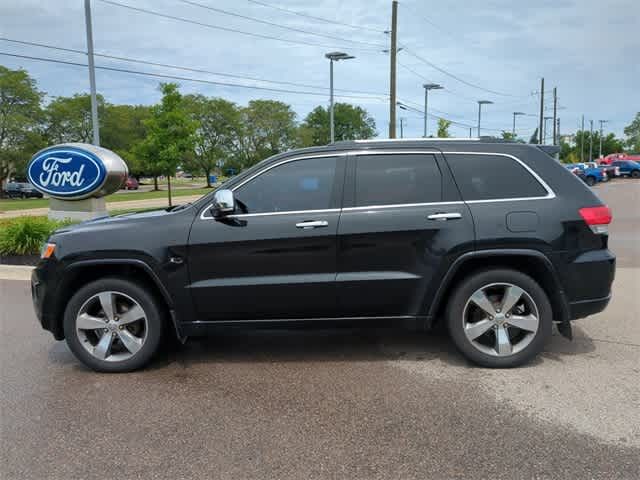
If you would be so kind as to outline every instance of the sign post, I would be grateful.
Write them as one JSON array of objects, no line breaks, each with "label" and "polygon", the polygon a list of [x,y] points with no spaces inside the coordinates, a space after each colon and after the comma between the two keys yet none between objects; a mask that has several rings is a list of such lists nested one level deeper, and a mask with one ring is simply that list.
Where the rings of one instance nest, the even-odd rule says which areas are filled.
[{"label": "sign post", "polygon": [[108,215],[104,197],[117,191],[128,176],[128,168],[124,160],[112,151],[94,145],[78,143],[67,143],[46,148],[36,153],[30,162],[27,169],[28,180],[37,190],[50,197],[50,205],[49,218],[58,219],[87,220]]}]

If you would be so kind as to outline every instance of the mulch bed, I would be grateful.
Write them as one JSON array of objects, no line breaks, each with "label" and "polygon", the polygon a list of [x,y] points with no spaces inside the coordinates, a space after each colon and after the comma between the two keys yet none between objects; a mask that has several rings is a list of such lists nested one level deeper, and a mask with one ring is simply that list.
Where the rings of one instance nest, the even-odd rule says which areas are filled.
[{"label": "mulch bed", "polygon": [[38,263],[40,256],[38,255],[10,255],[8,256],[0,256],[0,265],[9,265],[30,266],[34,266]]}]

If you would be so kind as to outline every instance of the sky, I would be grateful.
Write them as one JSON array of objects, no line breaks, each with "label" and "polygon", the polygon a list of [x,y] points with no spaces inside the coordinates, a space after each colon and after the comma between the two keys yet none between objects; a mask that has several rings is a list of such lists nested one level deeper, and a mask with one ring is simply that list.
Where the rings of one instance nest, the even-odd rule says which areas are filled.
[{"label": "sky", "polygon": [[[577,131],[582,114],[599,129],[598,119],[608,120],[604,130],[620,135],[640,109],[640,1],[636,0],[520,0],[446,1],[400,0],[398,12],[398,100],[416,110],[398,110],[398,117],[403,117],[404,137],[421,137],[423,132],[424,83],[440,83],[445,89],[429,92],[429,114],[458,122],[449,129],[452,136],[469,136],[469,126],[477,126],[478,100],[493,101],[482,110],[482,135],[489,135],[512,129],[513,111],[525,112],[517,118],[517,133],[528,140],[538,123],[540,79],[545,78],[545,117],[553,114],[552,88],[557,87],[562,134]],[[391,0],[91,0],[95,53],[137,60],[132,62],[96,56],[98,66],[201,80],[178,79],[182,92],[222,97],[242,105],[253,99],[273,98],[290,104],[300,120],[317,105],[328,105],[329,65],[325,52],[344,51],[357,58],[335,63],[334,78],[337,100],[363,106],[375,119],[380,138],[388,136],[389,108],[389,56]],[[0,0],[0,52],[86,64],[85,54],[14,43],[2,39],[16,40],[87,51],[83,0]],[[89,91],[88,68],[0,55],[0,65],[27,70],[49,98]],[[96,70],[97,89],[109,103],[153,104],[159,100],[158,82],[172,80],[107,70]],[[205,82],[221,82],[279,90],[259,90]],[[198,72],[140,63],[140,61],[185,67]],[[429,134],[435,134],[437,118],[428,117]],[[243,79],[228,75],[258,78],[269,82]]]}]

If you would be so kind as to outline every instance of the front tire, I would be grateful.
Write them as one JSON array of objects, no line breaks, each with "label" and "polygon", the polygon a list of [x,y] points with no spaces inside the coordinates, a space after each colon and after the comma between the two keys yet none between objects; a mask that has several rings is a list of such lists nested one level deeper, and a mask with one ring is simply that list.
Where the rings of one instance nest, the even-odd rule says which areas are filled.
[{"label": "front tire", "polygon": [[551,333],[553,319],[551,306],[546,293],[531,277],[514,270],[496,269],[477,273],[462,281],[451,296],[447,309],[446,317],[449,333],[458,350],[471,361],[482,366],[492,368],[507,368],[519,366],[529,361],[541,352]]},{"label": "front tire", "polygon": [[631,173],[631,177],[634,178],[640,178],[640,170],[635,170]]},{"label": "front tire", "polygon": [[99,372],[127,372],[141,368],[149,362],[157,351],[161,342],[163,330],[163,317],[157,301],[149,291],[139,284],[119,278],[104,278],[88,284],[73,295],[66,308],[64,316],[64,331],[67,344],[77,358],[88,367]]},{"label": "front tire", "polygon": [[591,187],[593,187],[596,183],[596,178],[592,176],[588,176],[586,179],[586,184]]}]

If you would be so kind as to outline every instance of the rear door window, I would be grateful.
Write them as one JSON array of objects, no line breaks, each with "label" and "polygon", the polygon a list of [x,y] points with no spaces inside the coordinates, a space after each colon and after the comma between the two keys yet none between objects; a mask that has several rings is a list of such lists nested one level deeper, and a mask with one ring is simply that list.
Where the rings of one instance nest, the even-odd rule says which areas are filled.
[{"label": "rear door window", "polygon": [[517,161],[509,157],[498,155],[447,154],[447,161],[450,166],[458,186],[465,201],[539,197],[547,196],[547,191],[533,175]]},{"label": "rear door window", "polygon": [[430,154],[382,154],[378,155],[359,155],[356,160],[355,191],[355,206],[372,206],[395,205],[440,202],[442,198],[442,176],[434,156]]}]

